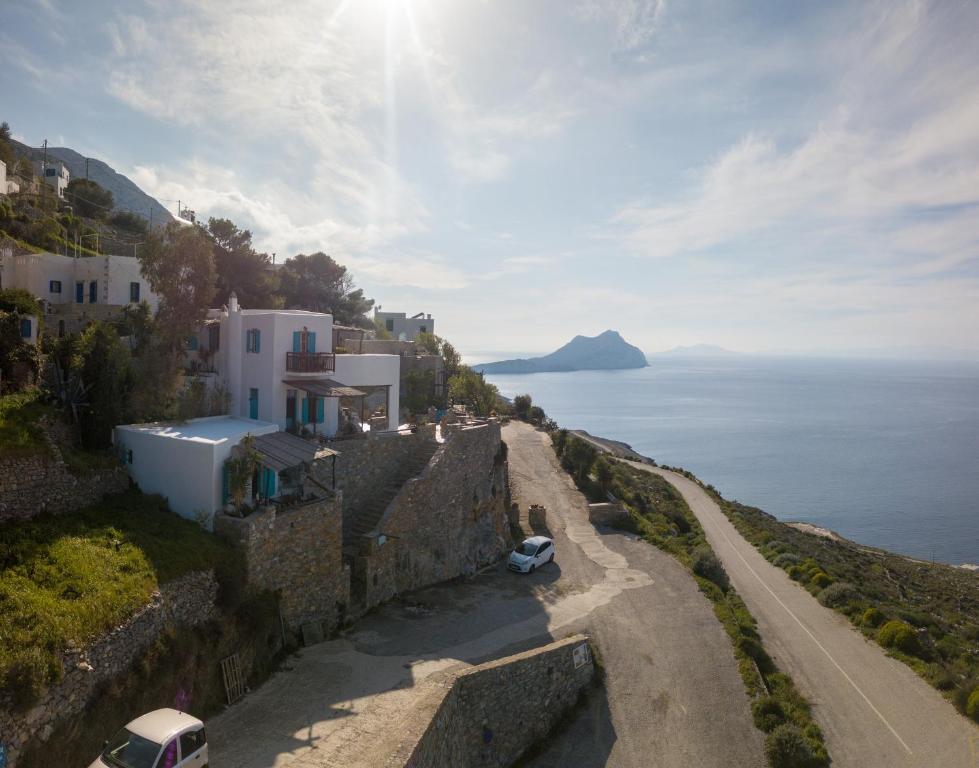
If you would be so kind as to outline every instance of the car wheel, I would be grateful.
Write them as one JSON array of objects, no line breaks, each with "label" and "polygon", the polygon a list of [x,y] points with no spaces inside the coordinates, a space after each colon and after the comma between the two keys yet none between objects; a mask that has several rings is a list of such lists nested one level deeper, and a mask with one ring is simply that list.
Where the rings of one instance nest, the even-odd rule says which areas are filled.
[{"label": "car wheel", "polygon": [[548,563],[552,563],[554,560],[554,554],[552,553],[549,558],[548,561]]},{"label": "car wheel", "polygon": [[531,565],[528,572],[529,574],[533,574],[535,570],[535,565]]}]

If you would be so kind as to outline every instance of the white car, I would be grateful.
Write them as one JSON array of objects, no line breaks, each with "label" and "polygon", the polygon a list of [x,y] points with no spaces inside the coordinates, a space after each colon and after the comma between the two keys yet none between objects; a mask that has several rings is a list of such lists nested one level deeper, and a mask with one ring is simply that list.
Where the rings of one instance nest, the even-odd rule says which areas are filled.
[{"label": "white car", "polygon": [[553,540],[543,536],[534,536],[525,540],[511,552],[508,563],[508,570],[524,573],[533,573],[537,567],[553,561],[555,552]]},{"label": "white car", "polygon": [[132,721],[107,742],[102,754],[88,768],[208,768],[208,752],[204,724],[198,719],[188,714],[164,707],[146,714]]}]

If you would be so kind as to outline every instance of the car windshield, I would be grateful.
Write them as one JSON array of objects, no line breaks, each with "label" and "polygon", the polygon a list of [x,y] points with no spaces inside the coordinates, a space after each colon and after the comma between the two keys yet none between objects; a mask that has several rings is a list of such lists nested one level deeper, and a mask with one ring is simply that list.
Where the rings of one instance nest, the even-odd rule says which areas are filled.
[{"label": "car windshield", "polygon": [[537,553],[538,544],[529,541],[525,541],[517,547],[514,551],[518,554],[526,556],[532,556]]},{"label": "car windshield", "polygon": [[105,762],[118,768],[153,768],[156,759],[161,747],[160,744],[133,733],[124,727],[110,740],[102,755]]}]

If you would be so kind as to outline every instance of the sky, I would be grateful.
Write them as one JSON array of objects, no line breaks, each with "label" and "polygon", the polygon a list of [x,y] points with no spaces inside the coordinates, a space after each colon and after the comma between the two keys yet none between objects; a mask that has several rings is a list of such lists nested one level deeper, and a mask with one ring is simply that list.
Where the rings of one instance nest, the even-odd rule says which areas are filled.
[{"label": "sky", "polygon": [[431,312],[438,332],[472,357],[548,352],[577,334],[593,335],[612,327],[647,352],[703,342],[750,352],[818,352],[945,347],[979,355],[979,4],[968,0],[809,3],[645,0],[233,0],[7,1],[0,4],[0,114],[18,139],[38,147],[43,140],[104,160],[175,212],[178,199],[202,216],[227,217],[253,233],[257,247],[283,258],[324,250],[350,269],[357,283],[387,311]]}]

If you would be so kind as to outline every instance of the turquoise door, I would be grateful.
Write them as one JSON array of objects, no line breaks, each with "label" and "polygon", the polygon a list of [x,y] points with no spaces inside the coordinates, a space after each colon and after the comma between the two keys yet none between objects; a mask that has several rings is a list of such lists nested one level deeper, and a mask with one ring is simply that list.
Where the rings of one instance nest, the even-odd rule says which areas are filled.
[{"label": "turquoise door", "polygon": [[249,418],[258,420],[258,389],[254,388],[250,388],[249,405]]}]

